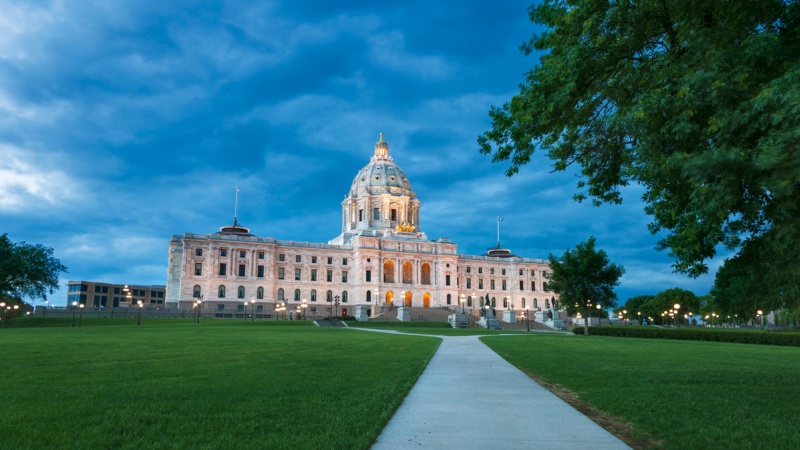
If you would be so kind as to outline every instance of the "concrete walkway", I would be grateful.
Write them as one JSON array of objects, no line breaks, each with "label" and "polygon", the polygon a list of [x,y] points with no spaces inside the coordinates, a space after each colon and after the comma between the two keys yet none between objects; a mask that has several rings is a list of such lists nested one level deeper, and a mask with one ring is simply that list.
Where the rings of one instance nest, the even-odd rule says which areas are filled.
[{"label": "concrete walkway", "polygon": [[477,336],[462,337],[446,337],[417,382],[374,444],[373,449],[403,449],[416,448],[439,449],[485,449],[490,448],[513,449],[629,449],[627,445],[518,370],[478,340]]}]

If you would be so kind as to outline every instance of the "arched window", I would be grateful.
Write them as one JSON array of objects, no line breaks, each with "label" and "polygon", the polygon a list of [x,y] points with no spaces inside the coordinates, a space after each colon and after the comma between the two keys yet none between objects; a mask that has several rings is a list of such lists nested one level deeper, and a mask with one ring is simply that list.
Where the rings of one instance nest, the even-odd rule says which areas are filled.
[{"label": "arched window", "polygon": [[491,301],[491,305],[492,307],[496,307],[496,298],[494,297],[492,297]]},{"label": "arched window", "polygon": [[284,296],[284,290],[283,288],[279,288],[278,291],[278,300],[282,300],[281,301],[285,299]]},{"label": "arched window", "polygon": [[193,297],[195,298],[199,298],[201,295],[201,288],[199,285],[195,285],[193,289]]},{"label": "arched window", "polygon": [[342,294],[342,303],[347,303],[348,299],[348,295],[347,291],[343,291]]},{"label": "arched window", "polygon": [[317,300],[317,291],[312,289],[310,297],[312,299],[309,301],[313,302],[316,302]]},{"label": "arched window", "polygon": [[473,297],[469,296],[467,298],[467,305],[468,307],[472,307],[473,306],[472,303],[472,298]]},{"label": "arched window", "polygon": [[403,283],[406,284],[413,284],[413,273],[412,264],[409,262],[405,262],[402,267],[403,271]]},{"label": "arched window", "polygon": [[366,302],[371,302],[371,291],[367,290],[366,293]]},{"label": "arched window", "polygon": [[221,298],[225,298],[225,287],[224,285],[220,285],[218,291],[218,297]]},{"label": "arched window", "polygon": [[483,307],[485,304],[485,298],[482,296],[480,296],[480,307]]},{"label": "arched window", "polygon": [[238,289],[238,298],[240,299],[244,299],[245,297],[245,289],[243,286],[239,286]]},{"label": "arched window", "polygon": [[428,285],[432,284],[431,283],[430,270],[430,265],[426,263],[423,263],[421,267],[421,284]]},{"label": "arched window", "polygon": [[394,276],[394,265],[392,261],[386,261],[384,264],[384,268],[383,281],[387,283],[395,283]]},{"label": "arched window", "polygon": [[299,289],[295,289],[294,294],[294,301],[300,301],[300,298],[301,294]]},{"label": "arched window", "polygon": [[558,300],[553,297],[552,299],[552,303],[554,308],[558,308]]},{"label": "arched window", "polygon": [[447,294],[446,299],[446,304],[449,305],[451,304],[451,294]]},{"label": "arched window", "polygon": [[523,298],[522,297],[521,304],[522,309],[525,309],[526,307],[526,300],[527,299]]},{"label": "arched window", "polygon": [[332,302],[333,300],[333,298],[332,291],[328,290],[326,293],[326,301],[328,302]]},{"label": "arched window", "polygon": [[508,308],[508,300],[509,299],[505,298],[503,300],[503,306],[504,308]]},{"label": "arched window", "polygon": [[545,299],[545,308],[548,309],[550,308],[550,301],[549,299]]},{"label": "arched window", "polygon": [[264,297],[264,291],[263,287],[258,287],[257,290],[257,299],[263,299]]},{"label": "arched window", "polygon": [[538,309],[538,299],[534,298],[533,301],[533,307]]}]

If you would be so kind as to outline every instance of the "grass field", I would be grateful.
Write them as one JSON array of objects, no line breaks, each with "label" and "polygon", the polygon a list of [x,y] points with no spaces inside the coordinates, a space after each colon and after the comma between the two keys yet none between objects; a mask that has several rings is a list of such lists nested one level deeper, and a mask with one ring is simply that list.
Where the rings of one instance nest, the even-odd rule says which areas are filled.
[{"label": "grass field", "polygon": [[487,337],[481,339],[510,362],[540,380],[573,391],[586,404],[612,416],[619,422],[632,424],[633,428],[624,432],[636,448],[697,449],[800,449],[800,383],[800,348],[711,342],[580,336],[549,336],[539,334],[525,337]]},{"label": "grass field", "polygon": [[368,448],[403,399],[440,343],[438,339],[311,327],[308,323],[207,321],[197,325],[188,320],[150,320],[143,327],[115,320],[98,319],[98,323],[85,319],[81,328],[67,326],[24,328],[36,323],[19,321],[18,328],[0,330],[3,362],[0,366],[0,391],[3,397],[0,413],[0,448],[127,448]]}]

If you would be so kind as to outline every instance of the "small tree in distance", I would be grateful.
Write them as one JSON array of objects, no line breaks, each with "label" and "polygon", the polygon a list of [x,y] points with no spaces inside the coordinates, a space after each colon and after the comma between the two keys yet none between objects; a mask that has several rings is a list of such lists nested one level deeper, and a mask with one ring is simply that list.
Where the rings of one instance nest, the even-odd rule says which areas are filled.
[{"label": "small tree in distance", "polygon": [[616,295],[613,290],[619,283],[619,279],[624,273],[624,267],[610,262],[604,250],[595,248],[595,237],[590,237],[586,242],[578,244],[574,250],[567,249],[563,256],[557,259],[552,253],[548,255],[551,271],[548,282],[549,289],[558,294],[561,304],[565,306],[568,314],[573,315],[578,312],[585,314],[585,334],[588,335],[588,318],[592,312],[591,308],[599,304],[606,308],[616,306]]},{"label": "small tree in distance", "polygon": [[58,287],[58,277],[61,272],[66,272],[67,268],[53,255],[53,249],[38,244],[34,245],[24,242],[12,243],[6,234],[1,234],[0,239],[0,299],[7,300],[29,298],[34,300],[47,298],[47,293],[52,294]]}]

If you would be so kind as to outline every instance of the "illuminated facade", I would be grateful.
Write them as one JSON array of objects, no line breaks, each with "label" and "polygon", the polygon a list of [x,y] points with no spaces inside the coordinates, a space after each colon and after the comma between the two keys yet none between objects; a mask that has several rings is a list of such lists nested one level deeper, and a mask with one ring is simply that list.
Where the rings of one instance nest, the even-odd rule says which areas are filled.
[{"label": "illuminated facade", "polygon": [[422,307],[456,307],[462,299],[467,308],[479,308],[487,295],[498,309],[531,310],[549,308],[554,295],[546,289],[547,260],[516,257],[503,249],[494,249],[482,256],[457,254],[457,245],[446,238],[429,240],[420,227],[420,204],[406,175],[389,154],[389,147],[381,135],[369,163],[357,173],[342,204],[341,233],[326,244],[288,241],[256,236],[237,224],[221,228],[217,233],[175,235],[170,241],[166,302],[186,307],[202,296],[204,311],[218,310],[220,317],[230,316],[230,311],[244,310],[244,302],[255,303],[254,312],[272,313],[275,304],[284,302],[292,312],[305,301],[308,315],[328,315],[337,302],[336,314],[351,315],[355,306],[366,306],[372,316],[388,305]]}]

